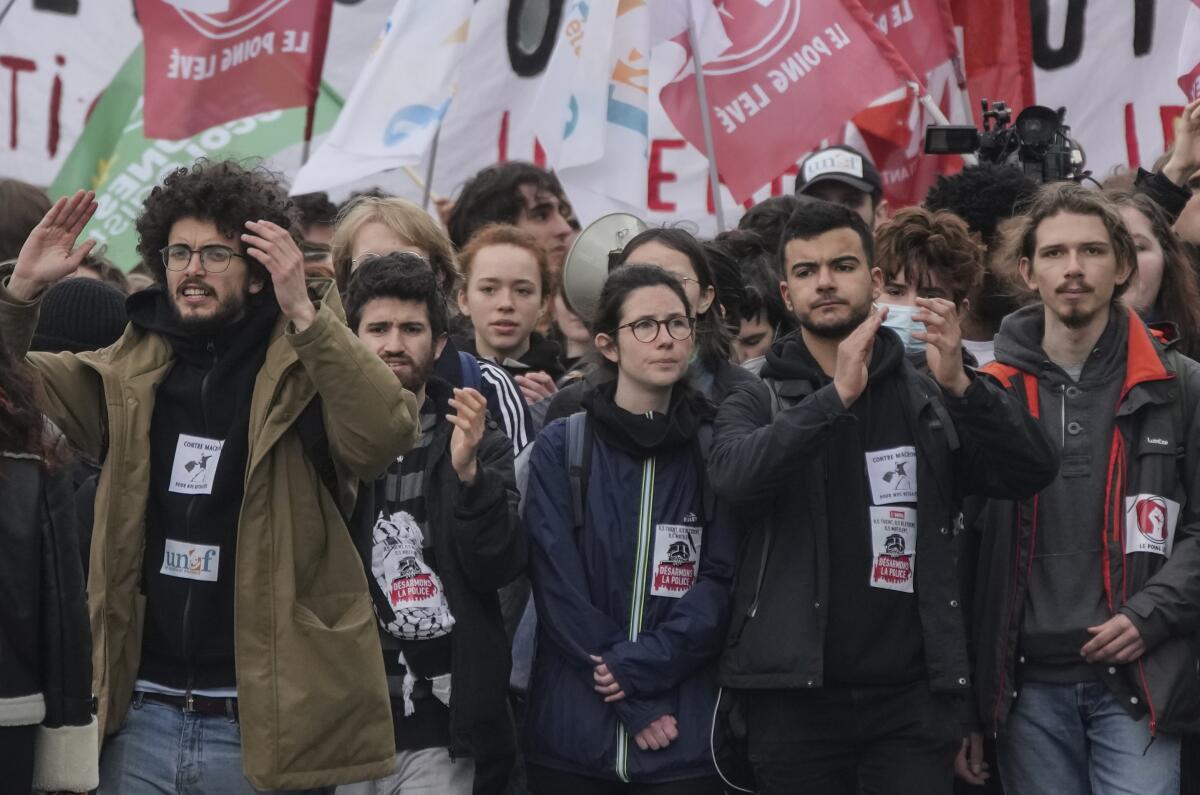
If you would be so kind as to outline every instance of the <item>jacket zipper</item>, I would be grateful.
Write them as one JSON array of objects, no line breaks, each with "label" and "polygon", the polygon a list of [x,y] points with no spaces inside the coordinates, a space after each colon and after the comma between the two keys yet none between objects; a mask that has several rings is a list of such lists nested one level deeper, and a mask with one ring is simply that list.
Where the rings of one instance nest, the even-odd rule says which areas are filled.
[{"label": "jacket zipper", "polygon": [[[182,645],[187,661],[187,678],[185,695],[188,705],[191,702],[195,676],[194,657],[191,652],[190,614],[192,602],[194,583],[188,580],[182,619]],[[209,339],[206,349],[211,358],[211,366],[202,378],[200,391],[201,399],[201,417],[206,438],[210,434],[207,415],[209,377],[217,364],[217,357],[214,343]],[[196,505],[197,496],[193,495],[190,499],[185,515],[185,537],[190,540],[193,513]]]},{"label": "jacket zipper", "polygon": [[[653,495],[655,475],[655,457],[649,457],[643,464],[643,473],[639,505],[637,548],[634,567],[628,635],[629,642],[636,642],[642,626],[646,596],[646,585],[650,564],[649,560],[653,531]],[[629,737],[624,725],[618,720],[617,732],[616,772],[621,781],[628,783]]]}]

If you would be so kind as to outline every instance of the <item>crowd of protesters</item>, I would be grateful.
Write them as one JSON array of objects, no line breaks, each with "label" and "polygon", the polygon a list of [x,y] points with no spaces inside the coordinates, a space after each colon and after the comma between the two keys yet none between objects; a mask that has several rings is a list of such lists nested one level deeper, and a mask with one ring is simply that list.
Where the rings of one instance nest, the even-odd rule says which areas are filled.
[{"label": "crowd of protesters", "polygon": [[703,241],[681,226],[644,230],[618,252],[590,315],[566,300],[564,266],[580,225],[556,176],[527,162],[495,164],[470,179],[434,217],[413,202],[371,191],[336,207],[324,194],[290,198],[279,176],[243,162],[202,160],[164,176],[136,221],[138,263],[113,263],[80,236],[97,206],[89,191],[51,201],[31,185],[0,183],[0,793],[451,793],[932,795],[975,792],[1169,795],[1200,784],[1200,317],[1200,101],[1185,107],[1172,148],[1154,166],[1095,185],[1035,182],[1018,167],[985,163],[939,179],[920,207],[890,208],[871,160],[849,146],[817,151],[801,162],[794,193],[756,204],[734,229]]}]

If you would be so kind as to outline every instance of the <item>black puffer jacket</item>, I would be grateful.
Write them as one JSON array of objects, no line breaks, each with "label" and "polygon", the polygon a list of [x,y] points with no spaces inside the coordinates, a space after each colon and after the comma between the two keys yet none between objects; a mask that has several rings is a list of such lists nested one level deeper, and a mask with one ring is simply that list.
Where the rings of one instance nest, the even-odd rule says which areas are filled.
[{"label": "black puffer jacket", "polygon": [[0,451],[0,572],[0,726],[39,725],[33,789],[41,791],[87,791],[98,786],[98,741],[91,687],[91,644],[82,567],[75,524],[70,470],[48,471],[40,456]]}]

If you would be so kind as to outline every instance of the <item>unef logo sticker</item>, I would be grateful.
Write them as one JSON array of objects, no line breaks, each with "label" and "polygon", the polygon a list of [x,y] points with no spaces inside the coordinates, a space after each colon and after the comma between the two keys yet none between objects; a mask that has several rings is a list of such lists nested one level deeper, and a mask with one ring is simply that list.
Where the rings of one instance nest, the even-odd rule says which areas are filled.
[{"label": "unef logo sticker", "polygon": [[840,150],[828,150],[810,157],[803,165],[803,178],[805,183],[810,182],[817,177],[830,173],[847,174],[863,179],[864,168],[863,159],[860,155]]},{"label": "unef logo sticker", "polygon": [[1140,494],[1125,497],[1125,553],[1148,552],[1169,557],[1171,553],[1180,504],[1169,499],[1155,495]]},{"label": "unef logo sticker", "polygon": [[168,539],[166,539],[164,557],[160,573],[165,575],[193,580],[214,582],[218,580],[220,547],[216,546],[194,544]]},{"label": "unef logo sticker", "polygon": [[655,528],[654,550],[652,576],[651,595],[680,599],[696,582],[702,540],[702,528],[683,525],[658,524]]},{"label": "unef logo sticker", "polygon": [[184,494],[211,494],[214,479],[223,446],[223,441],[181,434],[178,438],[169,491]]}]

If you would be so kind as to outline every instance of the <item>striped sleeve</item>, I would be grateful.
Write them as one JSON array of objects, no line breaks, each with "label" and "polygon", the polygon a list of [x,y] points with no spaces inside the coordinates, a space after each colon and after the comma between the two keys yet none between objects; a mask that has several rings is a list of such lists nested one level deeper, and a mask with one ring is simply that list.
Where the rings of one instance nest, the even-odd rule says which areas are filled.
[{"label": "striped sleeve", "polygon": [[481,381],[482,390],[488,401],[489,409],[496,417],[501,427],[513,443],[514,455],[518,455],[532,440],[532,421],[529,409],[520,390],[510,375],[502,367],[480,357]]}]

